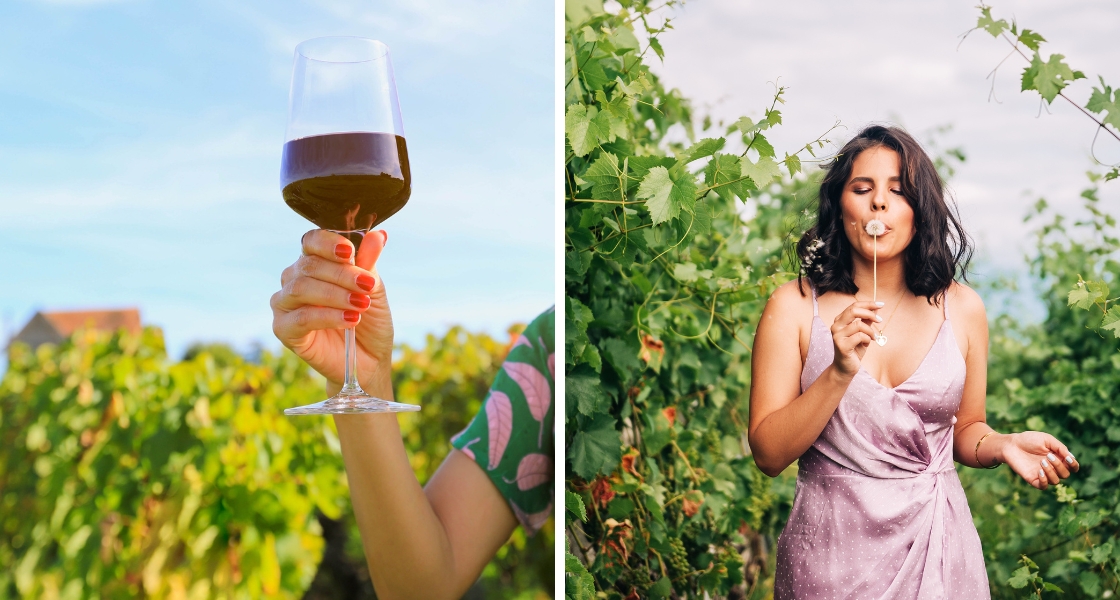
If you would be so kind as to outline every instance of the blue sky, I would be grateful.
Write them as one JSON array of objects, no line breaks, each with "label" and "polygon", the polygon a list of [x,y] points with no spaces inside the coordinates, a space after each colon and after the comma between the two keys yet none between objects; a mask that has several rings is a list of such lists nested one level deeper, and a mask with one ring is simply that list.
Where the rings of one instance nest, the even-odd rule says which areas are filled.
[{"label": "blue sky", "polygon": [[385,224],[391,238],[380,265],[394,312],[398,342],[415,344],[455,323],[501,335],[511,322],[527,321],[554,302],[554,11],[550,2],[433,1],[369,2],[334,0],[157,2],[153,0],[17,0],[0,3],[0,202],[0,315],[9,334],[37,310],[140,306],[144,322],[163,327],[173,357],[194,341],[225,341],[245,350],[255,341],[275,348],[268,299],[279,286],[279,273],[298,256],[300,235],[313,226],[283,205],[278,180],[293,48],[301,40],[324,35],[356,35],[384,40],[392,50],[414,181],[410,204]]}]

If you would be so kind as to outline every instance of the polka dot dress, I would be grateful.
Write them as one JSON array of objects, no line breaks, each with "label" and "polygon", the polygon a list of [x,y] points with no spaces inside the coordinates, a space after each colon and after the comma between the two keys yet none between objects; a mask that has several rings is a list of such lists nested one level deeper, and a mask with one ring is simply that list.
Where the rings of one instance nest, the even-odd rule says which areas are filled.
[{"label": "polka dot dress", "polygon": [[[913,375],[895,388],[887,388],[862,369],[851,382],[837,409],[813,446],[800,459],[794,506],[778,544],[775,599],[990,599],[981,546],[953,460],[953,428],[964,385],[966,367],[953,335],[946,301],[945,320],[931,349]],[[814,317],[807,359],[801,377],[802,390],[807,389],[834,360],[830,330],[819,317],[814,290]]]}]

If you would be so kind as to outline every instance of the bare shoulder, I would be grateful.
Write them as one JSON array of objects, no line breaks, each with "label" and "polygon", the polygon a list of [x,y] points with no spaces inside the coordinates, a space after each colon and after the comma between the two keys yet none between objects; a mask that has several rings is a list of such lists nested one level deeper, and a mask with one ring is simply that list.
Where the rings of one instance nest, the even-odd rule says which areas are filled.
[{"label": "bare shoulder", "polygon": [[970,287],[955,281],[950,287],[947,293],[951,318],[961,320],[972,329],[986,328],[987,320],[985,307],[982,299],[978,293]]},{"label": "bare shoulder", "polygon": [[809,282],[803,280],[799,289],[798,280],[793,280],[778,287],[771,296],[765,308],[766,315],[796,322],[798,317],[807,314],[812,314],[812,295]]}]

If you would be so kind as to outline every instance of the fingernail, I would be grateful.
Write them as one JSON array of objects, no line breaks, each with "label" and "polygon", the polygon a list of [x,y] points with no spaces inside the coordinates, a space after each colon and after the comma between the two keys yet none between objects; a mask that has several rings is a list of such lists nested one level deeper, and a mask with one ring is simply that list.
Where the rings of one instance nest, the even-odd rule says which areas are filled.
[{"label": "fingernail", "polygon": [[1040,484],[1044,481],[1048,480],[1047,479],[1045,472],[1041,469],[1039,473],[1040,475]]},{"label": "fingernail", "polygon": [[1074,462],[1074,456],[1070,453],[1065,459],[1067,463],[1072,465]]},{"label": "fingernail", "polygon": [[358,275],[356,283],[358,287],[367,292],[372,291],[376,284],[376,279],[370,275],[364,274]]},{"label": "fingernail", "polygon": [[357,323],[360,318],[360,312],[348,310],[344,312],[344,320],[351,323]]},{"label": "fingernail", "polygon": [[881,307],[885,306],[885,302],[881,302],[875,302],[875,304],[876,306]]},{"label": "fingernail", "polygon": [[1043,458],[1040,463],[1043,468],[1050,466],[1047,460],[1048,459]]},{"label": "fingernail", "polygon": [[876,319],[878,322],[882,322],[883,320],[881,316],[876,315]]},{"label": "fingernail", "polygon": [[1052,463],[1056,463],[1059,461],[1053,453],[1049,453],[1046,455],[1046,459]]},{"label": "fingernail", "polygon": [[388,236],[388,232],[385,230],[382,231],[383,237],[383,246],[387,245]]},{"label": "fingernail", "polygon": [[351,293],[349,296],[349,303],[359,309],[365,309],[369,307],[371,300],[367,295],[355,293]]},{"label": "fingernail", "polygon": [[347,244],[337,244],[334,252],[337,257],[341,259],[349,259],[352,254],[352,247]]}]

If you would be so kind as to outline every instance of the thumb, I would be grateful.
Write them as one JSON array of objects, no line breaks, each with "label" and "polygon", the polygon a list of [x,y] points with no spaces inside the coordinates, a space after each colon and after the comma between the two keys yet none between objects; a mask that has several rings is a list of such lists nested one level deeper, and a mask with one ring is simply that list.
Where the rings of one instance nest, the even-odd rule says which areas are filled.
[{"label": "thumb", "polygon": [[367,233],[364,237],[358,249],[355,259],[355,265],[368,271],[373,271],[379,257],[387,242],[388,233],[384,230],[378,230]]}]

